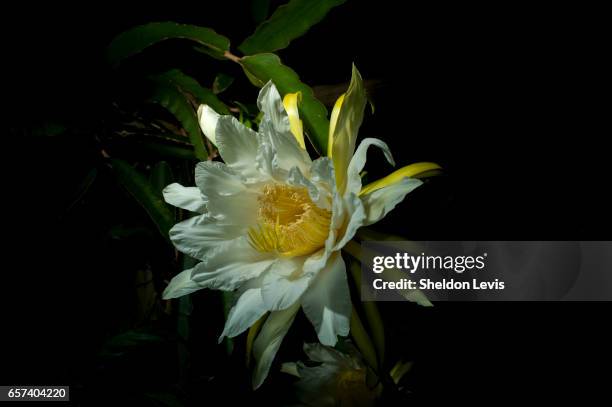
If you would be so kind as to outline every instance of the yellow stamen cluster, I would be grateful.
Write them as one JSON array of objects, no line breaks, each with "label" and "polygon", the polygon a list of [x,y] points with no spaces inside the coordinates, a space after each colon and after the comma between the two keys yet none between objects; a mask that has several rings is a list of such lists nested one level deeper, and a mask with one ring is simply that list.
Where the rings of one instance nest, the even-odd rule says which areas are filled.
[{"label": "yellow stamen cluster", "polygon": [[248,233],[250,243],[255,249],[261,252],[275,252],[279,255],[286,257],[292,257],[310,254],[324,246],[325,241],[329,233],[331,218],[331,211],[320,208],[313,203],[306,188],[292,186],[284,184],[269,184],[264,187],[259,199],[258,226],[250,229]]}]

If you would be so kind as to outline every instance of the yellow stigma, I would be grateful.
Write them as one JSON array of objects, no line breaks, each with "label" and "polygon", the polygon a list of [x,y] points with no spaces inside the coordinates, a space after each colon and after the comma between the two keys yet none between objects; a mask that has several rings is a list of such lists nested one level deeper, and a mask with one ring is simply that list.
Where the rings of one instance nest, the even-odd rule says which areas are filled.
[{"label": "yellow stigma", "polygon": [[307,190],[303,187],[298,187],[282,184],[268,184],[263,188],[263,192],[259,198],[258,225],[249,229],[248,235],[251,245],[260,252],[275,252],[280,255],[286,257],[300,256],[309,254],[324,246],[325,241],[329,233],[331,218],[331,212],[315,205],[310,198]]}]

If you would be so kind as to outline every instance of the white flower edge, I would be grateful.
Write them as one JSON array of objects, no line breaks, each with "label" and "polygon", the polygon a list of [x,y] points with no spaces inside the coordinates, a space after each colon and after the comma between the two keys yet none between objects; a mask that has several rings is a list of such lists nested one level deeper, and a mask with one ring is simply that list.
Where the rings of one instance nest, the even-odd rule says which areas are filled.
[{"label": "white flower edge", "polygon": [[[364,139],[340,177],[345,185],[344,192],[336,189],[337,176],[332,159],[321,158],[312,162],[294,134],[280,96],[270,81],[262,88],[257,103],[264,114],[258,133],[248,129],[231,116],[220,116],[207,106],[200,107],[198,114],[203,133],[217,146],[225,163],[203,162],[196,167],[196,188],[174,184],[163,190],[167,203],[201,214],[173,226],[169,236],[179,250],[201,261],[194,268],[184,271],[175,277],[163,293],[164,298],[174,298],[204,288],[241,291],[231,311],[220,339],[240,335],[266,312],[270,313],[255,342],[253,353],[256,363],[252,386],[259,387],[267,375],[277,350],[300,306],[314,326],[320,341],[325,345],[334,346],[338,336],[348,335],[352,308],[344,263],[339,252],[361,226],[374,223],[386,215],[409,192],[421,184],[419,180],[409,179],[360,196],[361,180],[359,173],[365,165],[368,146],[374,145],[382,149],[389,162],[394,163],[386,143],[376,139]],[[269,253],[259,253],[251,247],[246,236],[248,228],[256,222],[254,209],[261,186],[268,182],[274,182],[307,187],[312,201],[322,206],[327,204],[332,212],[331,227],[323,248],[311,255],[290,259],[276,257]],[[338,123],[344,123],[341,104],[335,114]],[[346,130],[335,125],[338,135]],[[355,137],[359,126],[351,125]]]}]

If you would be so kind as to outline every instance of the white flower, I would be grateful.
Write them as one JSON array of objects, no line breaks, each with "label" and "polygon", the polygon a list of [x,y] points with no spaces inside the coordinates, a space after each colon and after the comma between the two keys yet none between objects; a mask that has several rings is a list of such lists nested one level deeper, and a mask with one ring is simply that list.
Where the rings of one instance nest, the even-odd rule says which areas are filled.
[{"label": "white flower", "polygon": [[421,185],[421,181],[407,177],[415,171],[407,167],[362,189],[360,174],[365,164],[367,150],[372,144],[382,149],[388,161],[393,164],[391,154],[385,142],[372,138],[364,139],[353,155],[356,139],[366,102],[364,89],[358,72],[354,69],[351,84],[347,93],[341,97],[332,112],[328,156],[312,161],[305,149],[304,137],[297,109],[300,94],[288,94],[283,101],[271,81],[261,89],[257,103],[263,115],[258,132],[248,129],[232,116],[220,116],[207,106],[201,106],[198,112],[203,132],[217,147],[224,162],[198,162],[195,171],[196,187],[185,187],[178,184],[169,185],[163,192],[168,203],[200,214],[175,225],[169,233],[177,249],[201,261],[196,266],[177,275],[165,289],[164,298],[175,298],[203,288],[238,291],[239,296],[231,311],[220,339],[239,335],[270,311],[252,348],[256,364],[253,380],[254,387],[258,387],[266,377],[273,359],[300,306],[315,328],[320,342],[333,347],[339,335],[348,335],[352,308],[344,262],[339,252],[360,227],[376,222],[397,205],[408,192]]},{"label": "white flower", "polygon": [[366,380],[366,367],[355,351],[350,354],[342,353],[332,348],[323,346],[319,344],[304,344],[304,351],[312,363],[318,361],[318,365],[310,367],[301,362],[293,363],[284,363],[281,371],[300,378],[295,384],[295,392],[301,406],[318,407],[352,406],[366,407],[375,405],[376,398],[380,395],[380,385],[369,387]]}]

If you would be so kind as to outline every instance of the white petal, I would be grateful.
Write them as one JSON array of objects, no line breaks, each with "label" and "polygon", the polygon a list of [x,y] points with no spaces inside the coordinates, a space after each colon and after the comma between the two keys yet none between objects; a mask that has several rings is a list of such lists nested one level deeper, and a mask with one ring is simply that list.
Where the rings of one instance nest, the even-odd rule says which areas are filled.
[{"label": "white petal", "polygon": [[360,198],[356,194],[350,193],[344,198],[344,208],[346,216],[349,217],[348,221],[344,230],[340,235],[341,236],[332,250],[339,250],[346,245],[347,242],[352,239],[358,229],[363,226],[366,218],[364,207]]},{"label": "white petal", "polygon": [[200,105],[197,112],[200,126],[205,136],[211,141],[213,145],[216,145],[216,135],[215,131],[218,119],[219,119],[220,115],[207,105]]},{"label": "white petal", "polygon": [[259,206],[258,203],[259,192],[255,190],[250,189],[231,197],[216,195],[207,196],[207,209],[209,214],[219,221],[223,223],[235,225],[241,225],[245,231],[250,227],[256,224]]},{"label": "white petal", "polygon": [[[309,275],[314,276],[320,272],[326,265],[328,260],[332,253],[331,246],[319,250],[308,257],[304,263],[303,272]],[[331,245],[333,245],[335,240],[335,232],[331,231],[328,241],[332,240]]]},{"label": "white petal", "polygon": [[263,278],[262,289],[261,293],[266,307],[270,310],[274,311],[288,308],[299,300],[301,296],[308,287],[311,276],[302,274],[302,267],[305,260],[298,258],[280,260],[273,265]]},{"label": "white petal", "polygon": [[216,141],[219,152],[224,161],[234,172],[247,179],[258,179],[260,175],[255,166],[255,161],[258,146],[257,133],[241,124],[237,119],[232,116],[220,116],[216,128]]},{"label": "white petal", "polygon": [[327,157],[321,157],[313,162],[310,169],[311,181],[318,183],[319,182],[329,186],[332,190],[335,186],[335,178],[333,165],[332,160]]},{"label": "white petal", "polygon": [[304,176],[301,170],[297,167],[293,167],[289,172],[286,181],[287,184],[306,188],[308,191],[310,199],[318,206],[324,209],[330,209],[330,204],[325,193],[327,191],[321,191],[324,193],[322,194],[318,187]]},{"label": "white petal", "polygon": [[319,343],[310,343],[312,344],[304,343],[303,349],[306,354],[310,360],[317,362],[338,363],[344,362],[348,359],[350,359],[350,357],[330,347],[322,345]]},{"label": "white petal", "polygon": [[344,336],[348,335],[350,327],[350,319],[352,308],[344,261],[337,251],[330,257],[329,264],[317,276],[302,298],[302,307],[306,315],[315,328],[320,342],[325,345],[332,346],[336,345],[338,335]]},{"label": "white petal", "polygon": [[204,260],[208,252],[221,246],[228,244],[233,240],[245,234],[245,227],[240,224],[224,224],[211,217],[208,213],[190,218],[175,225],[170,229],[169,234],[171,240],[178,250],[200,260]]},{"label": "white petal", "polygon": [[275,130],[270,122],[264,119],[260,124],[259,129],[259,134],[266,142],[270,144],[278,156],[278,162],[279,168],[286,170],[296,166],[305,171],[309,168],[311,161],[306,150],[301,148],[291,133],[281,133]]},{"label": "white petal", "polygon": [[335,183],[335,178],[332,161],[327,157],[323,157],[313,161],[310,170],[310,178],[308,182],[316,187],[319,194],[318,201],[311,195],[311,199],[320,207],[329,210],[333,209],[332,208],[331,202],[333,198],[333,194],[336,190]]},{"label": "white petal", "polygon": [[298,368],[297,363],[293,362],[286,362],[281,365],[281,372],[289,374],[295,377],[299,377]]},{"label": "white petal", "polygon": [[299,406],[334,407],[354,404],[346,404],[339,400],[340,395],[333,384],[338,382],[341,377],[342,371],[338,365],[325,363],[318,366],[308,367],[302,363],[298,363],[297,368],[300,379],[295,383],[295,390],[296,396],[300,402]]},{"label": "white petal", "polygon": [[305,260],[303,270],[305,274],[315,275],[321,271],[326,265],[336,243],[338,234],[337,231],[340,230],[345,221],[346,215],[344,202],[338,192],[334,192],[332,203],[332,217],[330,227],[329,234],[325,242],[324,248],[316,252]]},{"label": "white petal", "polygon": [[221,162],[213,161],[206,161],[197,163],[195,170],[195,183],[204,195],[215,193],[221,195],[234,195],[246,189],[242,178],[234,171],[225,164]]},{"label": "white petal", "polygon": [[195,267],[192,273],[192,280],[204,287],[222,290],[233,290],[240,287],[244,283],[259,276],[267,270],[277,261],[274,257],[267,253],[260,253],[251,247],[246,237],[242,236],[222,245],[220,245],[207,253],[205,259]]},{"label": "white petal", "polygon": [[260,111],[264,113],[265,120],[269,122],[275,131],[281,133],[290,133],[290,126],[289,119],[283,104],[279,92],[271,80],[260,89],[257,101],[257,105]]},{"label": "white petal", "polygon": [[287,175],[287,171],[280,168],[278,161],[278,155],[270,143],[266,141],[266,139],[258,135],[259,143],[257,154],[255,158],[255,166],[259,172],[264,178],[271,179],[275,179],[280,182],[283,182]]},{"label": "white petal", "polygon": [[162,295],[163,299],[168,300],[166,299],[177,298],[189,294],[202,288],[199,284],[195,283],[191,278],[191,274],[194,269],[188,269],[183,271],[177,275],[173,278],[165,289]]},{"label": "white petal", "polygon": [[207,203],[207,209],[210,215],[216,219],[228,224],[240,225],[244,226],[245,231],[256,222],[258,203],[259,190],[246,185],[241,178],[233,170],[223,163],[215,162],[201,162],[196,167],[195,178],[196,176],[196,183],[200,189]]},{"label": "white petal", "polygon": [[[329,384],[337,382],[338,376],[341,372],[340,366],[332,363],[324,363],[318,366],[311,367],[299,362],[297,365],[298,374],[301,379],[297,383],[298,387],[304,390],[308,390],[312,402],[316,400],[316,404],[307,404],[310,405],[315,405],[318,407],[321,405],[328,405],[326,404],[318,404],[325,400],[329,395],[323,393],[326,388],[329,389]],[[329,406],[336,406],[340,404],[333,403]],[[337,395],[332,393],[332,395],[337,396]]]},{"label": "white petal", "polygon": [[163,191],[163,195],[166,202],[174,206],[194,212],[203,213],[206,211],[206,205],[201,193],[197,187],[185,187],[177,183],[173,183],[165,187]]},{"label": "white petal", "polygon": [[425,307],[433,307],[433,305],[430,301],[422,291],[418,289],[414,290],[400,290],[399,293],[407,300],[418,304]]},{"label": "white petal", "polygon": [[410,178],[406,178],[398,182],[364,195],[360,196],[366,211],[366,218],[363,225],[370,225],[380,220],[398,204],[403,200],[408,193],[412,191],[424,183],[420,180]]},{"label": "white petal", "polygon": [[298,143],[290,129],[290,123],[288,115],[283,104],[279,92],[270,80],[260,91],[257,103],[259,108],[264,114],[259,126],[259,134],[265,138],[266,142],[270,143],[273,149],[278,155],[278,164],[280,168],[288,171],[292,167],[297,166],[304,171],[308,169],[311,161],[306,151],[300,147]]},{"label": "white petal", "polygon": [[246,289],[239,297],[236,303],[230,311],[223,331],[218,341],[221,342],[225,336],[230,337],[234,337],[245,331],[267,312],[267,310],[263,302],[261,292],[261,288],[256,287]]},{"label": "white petal", "polygon": [[378,139],[372,138],[366,138],[361,142],[351,160],[347,172],[347,184],[346,193],[351,193],[358,194],[360,191],[362,186],[360,174],[365,165],[367,152],[370,146],[374,145],[381,148],[388,162],[394,166],[395,164],[390,151],[386,143]]},{"label": "white petal", "polygon": [[281,311],[275,311],[270,314],[263,325],[261,330],[254,343],[253,350],[253,355],[256,362],[255,368],[252,379],[252,384],[254,389],[258,388],[263,382],[267,376],[275,356],[299,309],[299,302],[289,308]]}]

